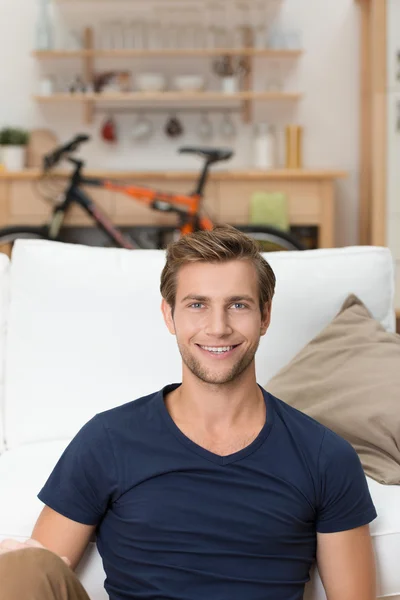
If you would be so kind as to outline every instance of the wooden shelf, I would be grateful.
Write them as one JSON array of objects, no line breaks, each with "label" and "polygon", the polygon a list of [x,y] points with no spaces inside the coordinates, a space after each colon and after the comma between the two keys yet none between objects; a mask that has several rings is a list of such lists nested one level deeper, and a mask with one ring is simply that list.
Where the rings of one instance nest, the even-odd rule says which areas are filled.
[{"label": "wooden shelf", "polygon": [[[348,173],[340,170],[314,169],[281,169],[265,170],[253,169],[219,170],[217,169],[210,172],[209,176],[211,180],[221,181],[238,180],[258,181],[272,180],[321,181],[341,179],[348,177]],[[172,170],[142,171],[126,171],[89,169],[84,171],[87,177],[111,179],[115,180],[144,179],[167,180],[195,180],[199,175],[199,171],[176,171]],[[0,180],[36,180],[42,176],[42,171],[39,169],[27,169],[17,172],[10,172],[0,169]],[[64,170],[53,171],[54,175],[65,177],[69,176],[69,172]]]},{"label": "wooden shelf", "polygon": [[[233,101],[242,103],[241,110],[243,123],[251,123],[253,116],[252,101],[295,101],[301,99],[301,94],[288,92],[259,92],[253,91],[253,58],[257,57],[276,58],[296,58],[304,52],[299,49],[285,49],[255,48],[254,43],[254,30],[247,25],[243,32],[243,48],[171,49],[125,49],[103,50],[94,48],[94,39],[93,30],[90,26],[85,28],[83,48],[79,50],[34,51],[32,55],[39,59],[60,59],[77,58],[83,60],[84,74],[84,81],[93,82],[96,74],[95,63],[96,58],[112,58],[119,59],[123,58],[164,57],[211,57],[224,55],[241,56],[246,70],[241,82],[243,91],[232,94],[226,94],[222,92],[182,92],[170,91],[159,93],[140,92],[122,93],[86,94],[56,94],[49,96],[36,95],[33,99],[43,104],[68,102],[81,104],[84,109],[85,120],[87,124],[93,123],[95,106],[101,104],[105,105],[113,102],[126,104],[159,102],[172,103],[186,102],[195,103],[212,101],[229,103]],[[198,108],[207,108],[202,106]]]},{"label": "wooden shelf", "polygon": [[212,48],[208,49],[125,49],[103,50],[99,49],[65,50],[41,51],[33,51],[32,55],[38,59],[98,58],[130,58],[157,57],[161,56],[174,57],[209,57],[225,55],[240,56],[246,56],[278,58],[295,58],[299,57],[303,54],[303,50],[248,48],[237,49],[229,48]]},{"label": "wooden shelf", "polygon": [[264,101],[287,100],[295,101],[301,99],[302,94],[291,92],[277,92],[245,91],[229,94],[221,92],[183,92],[167,91],[158,93],[148,92],[110,93],[105,93],[71,94],[67,93],[48,96],[35,95],[34,99],[39,102],[44,103],[51,103],[66,102],[77,103],[94,102],[98,104],[106,104],[112,102],[120,102],[131,103],[153,101],[168,101],[172,102],[187,101],[224,101],[228,102],[234,100],[259,100]]}]

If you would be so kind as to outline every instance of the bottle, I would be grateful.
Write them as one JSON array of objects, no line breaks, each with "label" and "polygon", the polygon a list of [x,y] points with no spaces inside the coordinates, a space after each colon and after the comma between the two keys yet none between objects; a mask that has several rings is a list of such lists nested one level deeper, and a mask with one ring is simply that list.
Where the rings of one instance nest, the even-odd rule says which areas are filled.
[{"label": "bottle", "polygon": [[256,127],[255,146],[255,166],[259,169],[273,169],[276,165],[276,141],[273,128],[266,123],[261,123]]},{"label": "bottle", "polygon": [[51,50],[53,47],[53,43],[52,26],[50,12],[49,0],[39,0],[39,6],[37,22],[36,27],[36,50]]},{"label": "bottle", "polygon": [[303,128],[297,125],[288,125],[286,128],[286,157],[285,164],[286,168],[291,169],[299,169],[303,167],[302,150]]}]

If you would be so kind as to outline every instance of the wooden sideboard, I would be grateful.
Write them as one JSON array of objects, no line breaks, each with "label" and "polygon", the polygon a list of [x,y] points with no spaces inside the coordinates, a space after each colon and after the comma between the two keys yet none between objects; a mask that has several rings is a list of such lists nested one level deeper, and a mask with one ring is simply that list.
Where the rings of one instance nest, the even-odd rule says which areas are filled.
[{"label": "wooden sideboard", "polygon": [[[347,173],[341,171],[311,170],[290,170],[259,171],[255,170],[214,171],[210,176],[205,195],[205,208],[216,221],[234,224],[249,222],[249,207],[252,194],[259,191],[282,192],[287,196],[289,217],[291,225],[317,226],[319,230],[319,246],[326,248],[335,246],[335,180],[347,177]],[[0,226],[23,225],[34,225],[43,223],[52,207],[42,199],[38,191],[39,180],[41,176],[40,170],[32,169],[16,173],[0,171]],[[94,188],[90,188],[89,192],[93,197],[118,225],[137,225],[174,223],[175,216],[153,211],[118,193]],[[101,177],[158,188],[163,191],[173,191],[186,193],[193,190],[198,173],[189,172],[161,171],[128,172],[87,170],[86,175],[90,177]],[[66,224],[73,226],[86,226],[92,224],[87,216],[78,208],[71,211]],[[67,174],[58,172],[60,187]]]}]

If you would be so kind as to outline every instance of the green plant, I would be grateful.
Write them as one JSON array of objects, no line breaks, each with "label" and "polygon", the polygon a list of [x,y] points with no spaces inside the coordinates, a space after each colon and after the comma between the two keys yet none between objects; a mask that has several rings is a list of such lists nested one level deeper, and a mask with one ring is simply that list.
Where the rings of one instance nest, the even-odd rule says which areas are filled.
[{"label": "green plant", "polygon": [[28,144],[30,135],[28,131],[22,129],[14,128],[3,128],[0,132],[0,145],[3,146],[9,145],[24,146]]}]

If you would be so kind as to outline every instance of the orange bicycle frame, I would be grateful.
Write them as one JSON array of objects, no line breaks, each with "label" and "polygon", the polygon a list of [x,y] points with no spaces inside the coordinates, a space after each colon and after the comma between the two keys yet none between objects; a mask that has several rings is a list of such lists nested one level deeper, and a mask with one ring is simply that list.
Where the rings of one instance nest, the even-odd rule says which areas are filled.
[{"label": "orange bicycle frame", "polygon": [[105,189],[121,193],[148,207],[157,209],[155,205],[156,202],[164,203],[173,209],[176,208],[177,211],[186,212],[188,216],[187,222],[177,228],[180,230],[181,235],[185,235],[194,232],[195,221],[194,217],[199,216],[198,223],[201,230],[212,230],[214,226],[213,222],[208,218],[200,216],[199,213],[201,198],[200,194],[187,195],[168,193],[162,192],[149,188],[132,185],[122,185],[106,179],[102,185]]}]

